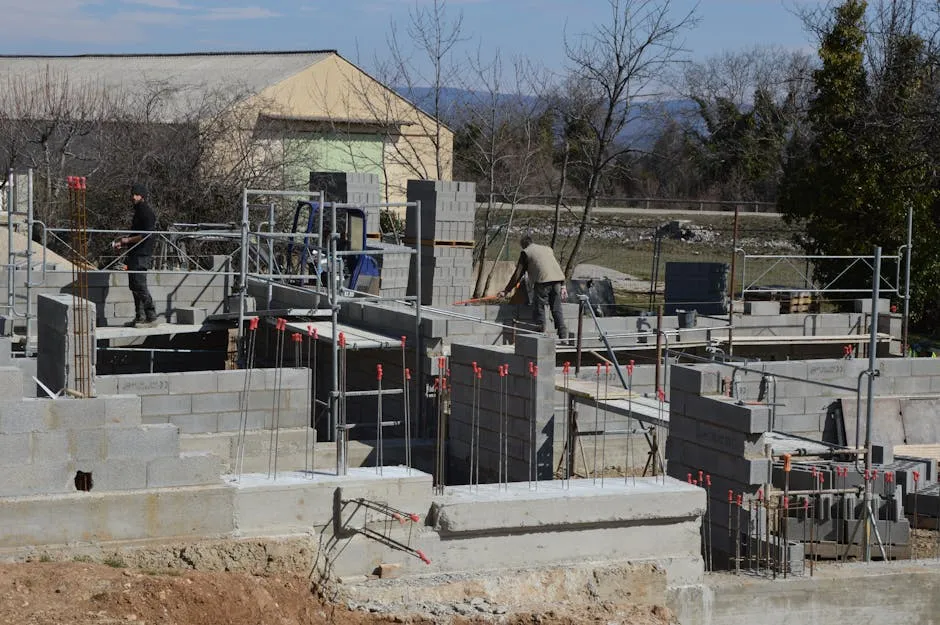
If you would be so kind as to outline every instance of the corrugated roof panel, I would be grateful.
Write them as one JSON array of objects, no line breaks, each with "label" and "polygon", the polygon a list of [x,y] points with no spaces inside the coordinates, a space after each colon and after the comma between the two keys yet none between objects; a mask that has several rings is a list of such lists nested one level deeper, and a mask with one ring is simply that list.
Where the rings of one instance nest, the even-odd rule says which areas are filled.
[{"label": "corrugated roof panel", "polygon": [[330,56],[335,51],[313,51],[307,52],[243,53],[226,53],[162,55],[4,56],[0,56],[0,88],[11,81],[21,81],[43,76],[47,70],[54,75],[67,75],[71,84],[99,84],[108,88],[131,93],[146,90],[148,85],[161,84],[182,90],[180,94],[167,101],[167,112],[186,110],[185,105],[199,94],[236,89],[252,94],[292,76]]}]

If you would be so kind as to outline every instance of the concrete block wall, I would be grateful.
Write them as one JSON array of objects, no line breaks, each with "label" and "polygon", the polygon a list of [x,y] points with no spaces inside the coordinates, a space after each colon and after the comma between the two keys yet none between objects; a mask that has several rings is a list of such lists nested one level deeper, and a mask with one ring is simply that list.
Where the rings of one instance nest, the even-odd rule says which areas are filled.
[{"label": "concrete block wall", "polygon": [[379,174],[354,172],[310,172],[309,190],[313,192],[323,191],[327,202],[345,203],[365,206],[367,235],[371,237],[377,237],[381,234],[379,205],[385,201],[382,191],[382,179]]},{"label": "concrete block wall", "polygon": [[[159,316],[166,320],[171,320],[175,308],[182,306],[205,308],[208,314],[223,313],[225,296],[231,291],[233,278],[225,273],[197,274],[154,270],[147,273],[148,284]],[[88,276],[88,298],[96,305],[96,321],[99,326],[110,325],[119,325],[134,318],[135,312],[133,298],[127,284],[127,275],[120,271],[109,272],[89,271]],[[71,297],[73,277],[70,272],[47,272],[43,285],[30,288],[33,310],[36,310],[37,298],[40,294],[55,295],[67,294]],[[17,309],[24,309],[26,295],[25,278],[18,275],[16,285]],[[5,273],[0,279],[0,288],[6,288],[7,277]]]},{"label": "concrete block wall", "polygon": [[148,425],[141,420],[141,398],[133,395],[100,396],[92,399],[22,399],[22,388],[15,388],[21,379],[19,368],[1,367],[0,378],[12,392],[0,405],[0,497],[66,494],[78,492],[77,472],[91,473],[91,492],[136,490],[141,489],[212,484],[220,482],[220,462],[217,457],[205,454],[180,455],[179,429],[171,425]]},{"label": "concrete block wall", "polygon": [[[477,436],[472,427],[475,402],[479,415],[480,481],[492,482],[498,480],[500,451],[499,434],[501,428],[498,366],[509,364],[509,375],[504,383],[507,390],[505,412],[506,431],[508,435],[508,473],[510,481],[527,481],[531,477],[547,481],[553,478],[555,440],[562,436],[561,424],[557,423],[554,402],[554,342],[548,338],[519,337],[512,348],[453,344],[450,361],[451,379],[451,412],[448,427],[448,442],[450,483],[468,481],[472,438]],[[474,398],[472,362],[483,369],[478,399]],[[529,371],[529,362],[539,367],[539,374],[534,380]]]},{"label": "concrete block wall", "polygon": [[237,370],[97,376],[98,392],[140,395],[142,422],[146,424],[172,424],[185,434],[237,432],[247,400],[247,428],[251,430],[271,428],[276,414],[279,428],[305,427],[309,419],[308,377],[307,370],[284,367],[278,377],[276,369],[255,369],[251,371],[249,391],[245,392],[246,370]]},{"label": "concrete block wall", "polygon": [[[39,332],[38,339],[37,379],[54,393],[59,393],[66,389],[83,389],[88,396],[95,396],[94,373],[96,362],[96,353],[94,337],[96,307],[92,302],[84,301],[84,310],[76,310],[74,298],[70,295],[44,295],[39,295],[37,315]],[[91,389],[84,388],[85,382],[78,382],[80,376],[91,382]],[[80,342],[75,339],[79,332],[89,337]]]},{"label": "concrete block wall", "polygon": [[712,481],[710,505],[712,524],[712,544],[717,552],[734,554],[734,541],[730,536],[740,518],[742,534],[756,528],[755,521],[748,512],[732,508],[734,527],[728,528],[729,510],[727,493],[754,495],[762,485],[770,481],[772,461],[764,455],[763,435],[770,429],[770,408],[764,405],[746,404],[720,394],[722,376],[717,367],[672,366],[669,395],[670,409],[670,426],[665,448],[668,475],[685,481],[690,473],[697,480],[699,471],[709,475]]}]

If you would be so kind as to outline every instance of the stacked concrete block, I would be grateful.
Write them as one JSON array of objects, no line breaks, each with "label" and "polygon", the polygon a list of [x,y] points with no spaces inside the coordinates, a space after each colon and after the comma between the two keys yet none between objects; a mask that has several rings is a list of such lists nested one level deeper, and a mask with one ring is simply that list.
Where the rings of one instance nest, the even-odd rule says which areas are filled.
[{"label": "stacked concrete block", "polygon": [[665,313],[672,316],[678,309],[695,310],[700,314],[707,315],[728,314],[728,284],[729,266],[724,263],[667,262],[665,273]]},{"label": "stacked concrete block", "polygon": [[[450,363],[451,379],[451,411],[448,434],[449,465],[452,481],[465,482],[469,479],[471,447],[479,446],[479,477],[482,482],[494,482],[498,479],[500,457],[508,457],[508,480],[522,482],[530,479],[549,480],[553,477],[554,440],[563,436],[562,424],[557,423],[554,405],[554,344],[551,339],[534,337],[518,337],[514,348],[453,344]],[[509,365],[509,374],[502,382],[506,390],[505,403],[501,408],[499,366]],[[504,420],[506,426],[505,431],[508,456],[501,452],[499,432]],[[477,380],[479,391],[474,390],[473,362],[482,369],[482,377]],[[530,374],[530,364],[538,368],[538,376]],[[473,428],[474,420],[478,420],[478,428]]]},{"label": "stacked concrete block", "polygon": [[[171,425],[146,425],[141,420],[141,399],[136,396],[113,395],[87,399],[10,399],[0,403],[0,497],[65,494],[80,491],[122,491],[169,486],[191,486],[219,483],[220,463],[218,457],[202,454],[180,458],[179,428]],[[12,372],[9,383],[14,385],[20,370],[0,368],[0,374]]]},{"label": "stacked concrete block", "polygon": [[[54,393],[60,393],[66,389],[83,389],[88,396],[95,396],[94,377],[96,354],[94,335],[96,307],[91,301],[77,300],[69,295],[40,295],[38,302],[38,324],[39,328],[37,374],[39,381]],[[91,388],[84,388],[90,379]]]},{"label": "stacked concrete block", "polygon": [[274,369],[255,369],[251,371],[250,388],[245,392],[246,370],[237,370],[173,373],[139,374],[98,377],[99,392],[108,392],[139,395],[141,399],[141,414],[144,424],[173,424],[186,434],[230,432],[238,431],[245,407],[247,407],[247,428],[251,430],[271,428],[276,418],[280,428],[306,427],[309,419],[308,375],[306,369],[284,368],[279,372]]},{"label": "stacked concrete block", "polygon": [[376,238],[381,234],[379,205],[385,201],[382,192],[382,179],[379,174],[371,173],[345,172],[311,172],[309,188],[311,192],[324,192],[326,201],[330,202],[345,203],[365,207],[367,235],[371,238]]},{"label": "stacked concrete block", "polygon": [[[420,208],[409,206],[406,213],[406,242],[416,244],[420,251],[421,282],[420,286],[422,303],[426,305],[447,305],[469,298],[473,287],[473,259],[475,204],[475,183],[441,181],[409,180],[407,190],[408,202],[420,202]],[[416,295],[418,290],[417,275],[417,258],[412,261],[408,295]]]},{"label": "stacked concrete block", "polygon": [[388,252],[374,258],[380,263],[380,285],[379,296],[386,298],[403,298],[407,296],[408,283],[413,249],[407,246],[374,241],[369,244],[369,249],[377,249]]}]

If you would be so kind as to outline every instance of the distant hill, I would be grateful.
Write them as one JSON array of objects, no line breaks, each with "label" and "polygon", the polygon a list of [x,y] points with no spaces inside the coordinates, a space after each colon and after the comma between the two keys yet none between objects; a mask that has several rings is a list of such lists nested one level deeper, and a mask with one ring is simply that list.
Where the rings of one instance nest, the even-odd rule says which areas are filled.
[{"label": "distant hill", "polygon": [[[691,100],[672,99],[659,102],[644,102],[641,109],[625,130],[623,137],[643,147],[649,147],[657,138],[669,120],[688,121],[689,115],[694,115],[697,107]],[[464,116],[463,111],[472,106],[489,100],[490,96],[486,93],[456,88],[446,87],[440,91],[442,120],[451,127],[459,127]],[[395,91],[428,113],[433,110],[434,89],[428,87],[410,88],[396,87]],[[527,103],[536,104],[536,96],[522,96]],[[518,97],[509,94],[497,96],[508,100]]]}]

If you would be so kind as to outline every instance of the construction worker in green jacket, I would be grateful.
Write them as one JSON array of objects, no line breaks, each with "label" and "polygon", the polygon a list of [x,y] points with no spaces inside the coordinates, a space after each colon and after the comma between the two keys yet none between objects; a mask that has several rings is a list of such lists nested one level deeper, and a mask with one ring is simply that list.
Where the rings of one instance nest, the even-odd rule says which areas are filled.
[{"label": "construction worker in green jacket", "polygon": [[515,270],[507,285],[497,296],[504,297],[516,287],[523,275],[527,274],[533,285],[534,292],[532,297],[533,319],[540,333],[545,331],[545,309],[546,303],[550,307],[557,332],[562,341],[569,338],[562,311],[562,303],[567,297],[564,274],[551,247],[533,243],[531,236],[527,234],[520,238],[521,252]]}]

